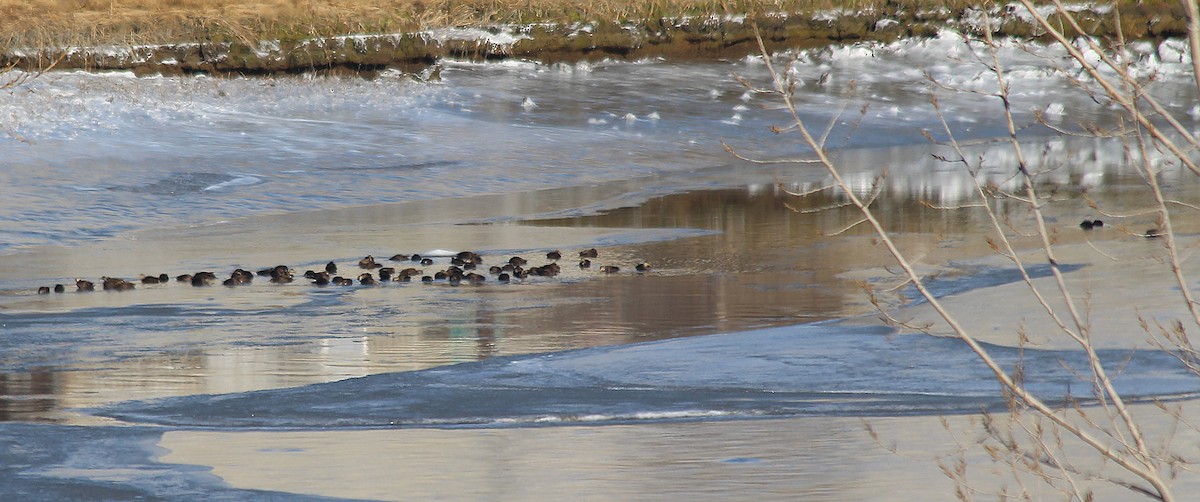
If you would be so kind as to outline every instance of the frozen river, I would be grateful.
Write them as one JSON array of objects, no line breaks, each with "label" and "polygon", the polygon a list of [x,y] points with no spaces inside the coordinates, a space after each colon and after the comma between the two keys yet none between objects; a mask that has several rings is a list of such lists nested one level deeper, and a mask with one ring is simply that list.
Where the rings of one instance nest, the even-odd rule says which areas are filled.
[{"label": "frozen river", "polygon": [[[619,62],[567,65],[445,62],[436,82],[388,72],[373,78],[138,78],[124,74],[50,73],[0,95],[0,333],[1,499],[90,498],[341,499],[414,498],[520,500],[555,491],[573,499],[637,499],[654,492],[676,497],[845,499],[847,492],[878,500],[915,494],[828,473],[888,463],[888,453],[842,452],[835,441],[863,441],[858,419],[970,413],[1003,405],[988,372],[956,341],[897,335],[889,329],[842,323],[872,312],[851,275],[887,264],[863,235],[830,236],[854,219],[847,211],[797,212],[838,202],[828,195],[798,202],[775,188],[776,180],[801,190],[827,184],[827,173],[812,164],[753,164],[733,158],[721,144],[761,159],[804,156],[795,136],[771,134],[770,126],[786,122],[776,96],[742,89],[735,75],[768,85],[760,59],[704,63]],[[851,179],[864,190],[886,169],[881,206],[892,228],[937,253],[953,246],[963,260],[981,255],[981,221],[921,204],[962,202],[973,188],[960,171],[936,160],[922,132],[943,128],[928,96],[937,94],[943,115],[960,140],[985,140],[1005,135],[996,99],[932,87],[926,75],[949,87],[988,92],[996,85],[959,39],[944,38],[788,54],[803,118],[828,136]],[[256,270],[284,264],[300,272],[333,262],[353,276],[360,257],[418,253],[434,257],[427,270],[450,265],[447,250],[482,253],[485,268],[519,254],[540,265],[556,249],[564,252],[559,276],[453,287],[443,282],[335,288],[293,283],[199,288],[173,281],[122,292],[75,293],[75,279]],[[1044,187],[1089,195],[1117,206],[1134,205],[1138,176],[1122,164],[1120,143],[1051,139],[1049,127],[1026,129]],[[1003,51],[1019,120],[1031,123],[1036,112],[1059,127],[1106,120],[1113,111],[1080,92],[1050,66],[1064,63],[1056,49]],[[1102,356],[1127,363],[1118,384],[1136,398],[1191,396],[1200,388],[1191,374],[1163,355],[1115,351]],[[1160,79],[1153,91],[1182,117],[1195,116],[1195,89],[1177,43],[1135,47]],[[1062,399],[1087,385],[1068,369],[1079,364],[1070,352],[995,347],[1008,365],[1023,360],[1039,393]],[[940,283],[938,293],[948,295],[1015,281],[1012,272],[962,265],[961,277]],[[991,146],[983,176],[1001,185],[1011,182],[1012,154]],[[609,275],[577,266],[577,252],[591,248],[622,272]],[[1093,213],[1079,200],[1048,211],[1070,227]],[[1169,191],[1194,198],[1197,182],[1166,168]],[[363,480],[342,469],[359,461],[379,467]],[[36,294],[38,287],[57,284],[67,292]],[[780,448],[779,440],[825,451]],[[412,469],[412,476],[386,477],[388,470]],[[462,472],[438,472],[457,458]],[[247,475],[262,464],[282,471]]]}]

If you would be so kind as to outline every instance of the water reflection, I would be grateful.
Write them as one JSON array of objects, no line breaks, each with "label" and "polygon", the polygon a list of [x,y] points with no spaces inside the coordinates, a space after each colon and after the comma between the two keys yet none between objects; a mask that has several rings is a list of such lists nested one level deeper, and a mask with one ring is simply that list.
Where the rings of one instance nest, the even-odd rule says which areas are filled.
[{"label": "water reflection", "polygon": [[0,373],[0,421],[27,420],[37,417],[55,408],[58,404],[56,396],[62,392],[60,381],[62,374],[48,369],[38,369],[23,373]]},{"label": "water reflection", "polygon": [[[504,221],[454,228],[465,240],[496,233],[525,236],[523,243],[545,253],[538,240],[553,225],[552,236],[608,236],[612,242],[586,242],[603,248],[598,262],[623,266],[625,272],[607,277],[564,258],[562,275],[553,279],[533,279],[523,284],[452,287],[396,284],[378,288],[322,289],[301,284],[202,289],[170,285],[118,294],[102,293],[20,298],[22,312],[5,314],[4,320],[11,329],[7,344],[39,338],[71,349],[3,359],[5,365],[22,367],[41,357],[57,371],[74,370],[53,392],[61,397],[43,415],[55,419],[62,408],[85,407],[109,401],[185,394],[232,392],[299,385],[386,371],[410,370],[501,355],[548,351],[799,322],[845,313],[845,298],[855,290],[835,277],[844,268],[829,256],[797,265],[783,261],[778,248],[810,248],[821,238],[820,223],[783,210],[779,193],[741,188],[702,191],[650,199],[643,205],[587,216],[516,224]],[[709,230],[684,239],[664,241],[640,238],[598,227],[637,229],[681,228]],[[392,213],[358,211],[358,216],[340,219],[341,225],[372,227]],[[640,275],[631,271],[635,261],[651,261],[654,270]],[[583,246],[562,247],[568,258]],[[497,251],[488,261],[500,260],[506,254]],[[646,235],[672,236],[657,230]]]},{"label": "water reflection", "polygon": [[[90,248],[53,248],[0,258],[13,277],[61,282],[48,274],[65,271],[98,276],[117,269],[171,270],[175,267],[263,267],[282,262],[304,266],[334,258],[345,261],[370,253],[438,248],[483,250],[490,264],[516,252],[536,257],[555,247],[564,251],[562,275],[521,284],[451,287],[395,284],[377,288],[321,289],[304,283],[204,289],[168,285],[122,293],[35,295],[29,287],[0,296],[0,324],[4,324],[2,368],[7,374],[3,420],[65,419],[61,410],[118,400],[295,386],[382,372],[412,370],[503,355],[549,351],[763,327],[864,314],[873,311],[855,280],[892,263],[865,227],[850,227],[859,217],[835,191],[818,191],[799,199],[777,187],[776,180],[795,192],[828,185],[827,175],[809,165],[766,168],[714,166],[690,173],[560,189],[258,217],[218,225],[158,231]],[[952,261],[991,254],[984,238],[991,224],[980,209],[941,210],[927,205],[968,203],[975,186],[964,173],[932,158],[924,147],[840,151],[848,176],[863,191],[878,183],[884,188],[873,206],[904,251],[932,273],[947,273]],[[1119,231],[1081,233],[1077,221],[1097,215],[1080,196],[1085,191],[1107,209],[1139,208],[1146,198],[1142,182],[1110,144],[1052,141],[1039,144],[1039,189],[1050,197],[1044,209],[1060,242],[1128,238]],[[1014,182],[1004,146],[986,150],[983,178],[1004,187]],[[594,265],[620,265],[624,271],[609,277],[575,265],[574,252],[594,245],[602,250]],[[1194,199],[1194,180],[1165,166],[1172,198]],[[1003,201],[995,206],[1008,222],[1028,217],[1019,204]],[[1153,221],[1133,218],[1113,223],[1138,228]],[[637,262],[650,262],[650,273],[632,272]]]},{"label": "water reflection", "polygon": [[[923,200],[942,205],[957,204],[977,199],[976,187],[967,166],[959,162],[949,162],[942,159],[957,159],[956,153],[947,147],[918,148],[899,148],[847,150],[836,152],[835,159],[849,185],[860,195],[868,193],[883,174],[882,187],[891,200]],[[1020,145],[1026,162],[1042,189],[1099,192],[1106,198],[1144,185],[1138,166],[1141,158],[1119,141],[1106,141],[1099,138],[1072,138],[1028,138]],[[1012,145],[1004,140],[964,145],[964,150],[969,164],[981,184],[990,184],[1009,191],[1020,190],[1022,181],[1017,175],[1018,157]],[[1165,183],[1196,183],[1195,176],[1187,176],[1187,169],[1170,161],[1160,152],[1151,151],[1149,160]],[[797,169],[784,176],[784,180],[795,180],[796,188],[805,191],[832,184],[822,169],[811,169],[819,176],[802,176],[803,170]],[[1126,195],[1123,200],[1107,200],[1103,202],[1125,202],[1132,199]]]}]

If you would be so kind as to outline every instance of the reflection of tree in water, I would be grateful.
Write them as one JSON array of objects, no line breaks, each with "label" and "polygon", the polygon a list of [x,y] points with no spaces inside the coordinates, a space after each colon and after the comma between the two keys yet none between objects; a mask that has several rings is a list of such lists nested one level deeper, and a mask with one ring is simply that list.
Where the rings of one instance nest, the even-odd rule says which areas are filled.
[{"label": "reflection of tree in water", "polygon": [[[757,185],[750,187],[686,192],[653,198],[636,207],[619,208],[595,215],[573,218],[538,220],[530,223],[538,225],[572,227],[674,228],[697,228],[722,232],[726,245],[746,250],[784,245],[786,249],[808,244],[855,221],[856,213],[849,208],[841,207],[843,200],[830,190],[815,192],[803,198],[796,198],[772,186]],[[957,212],[936,210],[929,207],[915,194],[885,193],[875,202],[897,230],[911,232],[945,232],[968,228],[970,215]]]},{"label": "reflection of tree in water", "polygon": [[[941,160],[955,156],[931,146],[929,150],[914,154],[911,148],[853,149],[838,151],[838,162],[845,166],[843,177],[857,196],[865,198],[876,189],[880,194],[872,205],[890,232],[969,232],[990,222],[982,211],[966,209],[948,212],[956,214],[938,215],[928,210],[930,206],[953,208],[974,204],[977,199],[975,182],[963,166]],[[1034,186],[1047,202],[1064,212],[1076,212],[1082,215],[1092,214],[1084,195],[1096,200],[1109,210],[1133,212],[1142,210],[1148,193],[1144,181],[1134,165],[1127,161],[1121,143],[1053,137],[1027,139],[1026,161],[1034,174]],[[1024,218],[1028,216],[1028,208],[1007,195],[1021,190],[1013,151],[1002,143],[987,143],[966,148],[968,156],[983,159],[976,175],[981,184],[1001,195],[994,200],[995,209],[1000,217]],[[828,177],[814,176],[811,171],[801,170],[780,180],[789,191],[808,194],[804,199],[788,203],[806,209],[836,205],[847,200],[835,190],[819,190],[832,184]],[[1173,196],[1194,199],[1198,182],[1181,165],[1160,161],[1160,176]],[[831,225],[846,224],[858,218],[854,212],[834,211],[835,216],[813,215]]]},{"label": "reflection of tree in water", "polygon": [[[579,217],[535,220],[524,224],[550,227],[689,228],[715,231],[710,235],[628,246],[621,256],[602,256],[596,263],[650,261],[656,268],[652,278],[632,274],[590,282],[582,287],[562,287],[562,297],[581,299],[540,314],[546,326],[578,326],[580,333],[626,340],[667,337],[802,322],[832,316],[853,315],[862,291],[841,273],[884,264],[882,251],[870,244],[871,235],[867,227],[854,227],[839,237],[833,235],[853,224],[860,217],[839,192],[812,183],[785,185],[786,190],[811,193],[800,199],[771,184],[669,194],[651,198],[635,206],[617,208]],[[932,172],[932,166],[891,170],[887,179],[870,172],[858,172],[864,192],[878,182],[879,195],[872,205],[888,231],[900,235],[915,253],[940,247],[950,240],[982,242],[991,223],[982,208],[956,207],[964,190],[974,190],[973,181],[958,174]],[[1106,163],[1068,164],[1069,159],[1094,156],[1083,150],[1042,161],[1049,169],[1039,180],[1039,189],[1063,215],[1060,224],[1077,231],[1078,218],[1096,216],[1080,194],[1084,192],[1112,207],[1132,205],[1144,195],[1131,188],[1142,184]],[[1017,223],[1030,216],[1026,207],[1013,201],[999,200],[996,213]],[[983,176],[999,189],[1005,186],[1000,168]],[[1069,238],[1084,238],[1078,231]]]},{"label": "reflection of tree in water", "polygon": [[[650,262],[654,268],[647,274],[624,273],[572,287],[562,286],[562,297],[577,299],[542,314],[546,326],[576,326],[579,333],[596,338],[608,338],[614,343],[735,330],[812,321],[839,314],[849,293],[856,291],[853,285],[836,277],[849,264],[840,251],[822,247],[826,226],[842,225],[848,214],[841,210],[804,214],[787,210],[788,196],[770,184],[743,188],[706,190],[657,196],[635,207],[623,207],[583,217],[539,220],[528,224],[558,227],[677,228],[711,230],[715,233],[670,241],[645,243],[606,251],[594,263],[626,265],[642,261]],[[827,205],[834,201],[812,199],[804,204]]]},{"label": "reflection of tree in water", "polygon": [[58,401],[55,395],[59,385],[57,373],[43,369],[36,369],[26,373],[14,373],[0,374],[0,421],[28,420],[30,416],[34,416],[52,410]]}]

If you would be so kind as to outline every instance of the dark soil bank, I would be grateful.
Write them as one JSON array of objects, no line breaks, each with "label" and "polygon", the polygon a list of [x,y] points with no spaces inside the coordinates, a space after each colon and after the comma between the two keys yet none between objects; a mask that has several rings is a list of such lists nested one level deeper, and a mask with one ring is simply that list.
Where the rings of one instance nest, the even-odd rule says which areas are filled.
[{"label": "dark soil bank", "polygon": [[[833,44],[932,36],[944,28],[979,33],[983,12],[978,10],[916,12],[899,8],[889,12],[836,13],[832,12],[726,18],[666,19],[627,24],[601,23],[566,25],[548,24],[478,30],[453,30],[412,33],[316,38],[262,42],[252,46],[242,41],[203,41],[163,45],[39,51],[13,51],[0,59],[27,69],[45,68],[53,62],[58,69],[132,70],[140,74],[254,74],[293,73],[344,69],[361,72],[395,68],[416,72],[446,57],[479,60],[514,58],[547,62],[572,62],[607,58],[626,59],[665,57],[673,60],[735,58],[758,52],[754,27],[759,29],[769,49],[818,47]],[[1121,7],[1120,24],[1127,40],[1181,37],[1187,32],[1181,5],[1141,5]],[[1045,34],[1017,6],[990,11],[993,31],[1000,36],[1040,38]],[[1075,13],[1083,31],[1105,38],[1115,35],[1115,16],[1111,9],[1083,7]],[[498,35],[489,40],[481,34]]]}]

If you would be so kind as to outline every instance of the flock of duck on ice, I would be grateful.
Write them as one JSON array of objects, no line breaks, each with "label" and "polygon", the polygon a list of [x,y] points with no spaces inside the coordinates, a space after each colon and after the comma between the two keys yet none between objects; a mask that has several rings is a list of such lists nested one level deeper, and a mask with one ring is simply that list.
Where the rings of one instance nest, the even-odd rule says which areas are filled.
[{"label": "flock of duck on ice", "polygon": [[[302,276],[317,286],[351,286],[357,284],[367,286],[391,282],[414,282],[432,283],[441,281],[456,286],[464,282],[475,284],[487,282],[489,274],[502,283],[524,280],[531,276],[552,277],[560,273],[561,251],[555,250],[545,253],[548,263],[538,266],[528,266],[528,260],[520,256],[513,256],[501,264],[488,267],[485,275],[478,272],[484,258],[476,252],[464,251],[450,255],[450,266],[431,274],[412,266],[401,268],[405,263],[425,267],[435,264],[432,256],[397,254],[389,258],[395,265],[385,266],[370,255],[360,260],[356,266],[363,271],[353,278],[338,275],[338,265],[331,260],[320,271],[306,270]],[[295,279],[295,270],[285,265],[273,267],[252,272],[239,268],[233,271],[229,277],[221,282],[224,286],[233,287],[251,283],[255,276],[266,277],[273,284],[292,283]],[[172,280],[167,273],[147,275],[134,282],[114,277],[102,277],[99,282],[102,290],[122,291],[134,289],[137,283],[148,285],[168,283]],[[198,287],[215,285],[219,277],[213,272],[201,271],[176,276],[174,281]],[[595,247],[579,252],[578,268],[592,269],[592,260],[600,256]],[[78,292],[95,291],[97,283],[83,279],[76,279],[75,286]],[[62,283],[51,286],[43,286],[38,289],[37,294],[63,293],[68,289]],[[1103,220],[1085,220],[1078,226],[1086,231],[1104,228]],[[603,265],[595,268],[604,274],[616,274],[622,269],[614,265]],[[650,272],[651,264],[643,262],[634,265],[634,270],[639,273]],[[1155,227],[1142,235],[1147,238],[1158,238],[1162,232]],[[438,258],[446,256],[438,252]]]},{"label": "flock of duck on ice", "polygon": [[[370,254],[356,263],[361,272],[352,278],[338,275],[338,265],[330,260],[322,270],[307,270],[301,275],[317,286],[349,286],[357,284],[367,286],[390,282],[408,282],[419,281],[424,283],[445,282],[451,285],[458,285],[464,282],[475,284],[486,282],[489,275],[501,283],[524,280],[531,276],[552,277],[560,274],[562,253],[556,249],[545,254],[548,263],[538,266],[529,266],[528,260],[520,256],[512,256],[501,264],[488,267],[485,275],[478,272],[484,261],[480,253],[464,251],[451,255],[448,267],[430,274],[416,266],[427,267],[435,264],[432,256],[397,254],[389,258],[394,266],[384,266]],[[220,283],[225,286],[234,287],[251,283],[256,276],[268,278],[270,283],[284,284],[296,281],[295,270],[284,264],[254,272],[238,268]],[[146,275],[135,281],[114,277],[100,277],[99,285],[102,290],[121,291],[134,289],[138,283],[149,285],[169,283],[172,279],[167,273]],[[218,276],[209,270],[175,276],[175,281],[198,287],[211,286],[218,282]],[[578,268],[592,269],[592,260],[600,256],[595,247],[579,252]],[[95,291],[98,283],[83,279],[75,279],[75,290],[79,292]],[[68,289],[62,283],[51,286],[41,286],[37,294],[63,293]],[[601,273],[612,274],[620,272],[620,266],[603,265],[595,268]],[[640,273],[650,271],[650,264],[642,262],[633,266],[634,270]]]}]

